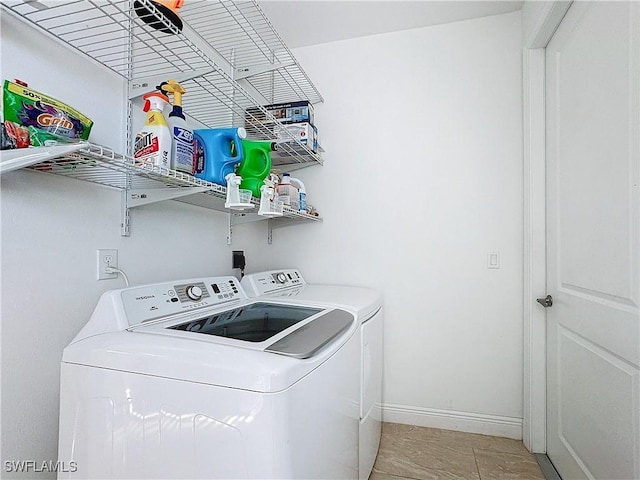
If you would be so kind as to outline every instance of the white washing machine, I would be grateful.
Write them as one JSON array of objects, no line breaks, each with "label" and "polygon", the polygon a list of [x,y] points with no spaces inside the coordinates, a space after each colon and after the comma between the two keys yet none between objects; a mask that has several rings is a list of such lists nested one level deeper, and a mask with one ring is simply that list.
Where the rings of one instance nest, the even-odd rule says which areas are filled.
[{"label": "white washing machine", "polygon": [[318,304],[328,305],[352,312],[356,317],[360,347],[359,418],[359,480],[366,480],[370,475],[378,451],[381,435],[381,407],[383,363],[383,302],[381,294],[377,291],[369,288],[350,286],[308,284],[297,269],[284,269],[245,275],[242,280],[241,284],[248,295],[255,298],[294,300],[298,303],[311,305]]},{"label": "white washing machine", "polygon": [[59,478],[204,478],[211,479],[252,478],[358,478],[358,464],[360,348],[357,317],[352,311],[317,302],[299,302],[291,298],[249,299],[235,277],[213,277],[128,288],[104,293],[88,323],[64,351],[61,368],[59,460],[78,467],[72,472],[59,473]]}]

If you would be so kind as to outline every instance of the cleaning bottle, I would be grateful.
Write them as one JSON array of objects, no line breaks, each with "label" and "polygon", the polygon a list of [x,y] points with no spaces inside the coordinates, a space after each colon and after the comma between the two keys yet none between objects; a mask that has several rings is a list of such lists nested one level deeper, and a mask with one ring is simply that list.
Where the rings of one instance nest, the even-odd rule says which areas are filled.
[{"label": "cleaning bottle", "polygon": [[278,182],[278,176],[272,173],[264,179],[263,184],[260,188],[261,189],[260,204],[258,214],[259,216],[270,217],[283,216],[282,202],[280,201],[275,193],[275,187]]},{"label": "cleaning bottle", "polygon": [[246,138],[246,129],[231,127],[230,128],[194,129],[195,149],[195,176],[204,180],[221,185],[226,186],[226,176],[230,173],[234,173],[236,165],[242,161],[244,157],[242,139]]},{"label": "cleaning bottle", "polygon": [[299,192],[297,187],[291,183],[291,177],[289,173],[283,173],[280,183],[276,186],[276,193],[278,194],[278,198],[283,202],[283,204],[295,210],[299,210]]},{"label": "cleaning bottle", "polygon": [[173,108],[167,119],[168,125],[172,136],[171,169],[184,172],[189,174],[193,174],[194,154],[194,148],[193,131],[188,127],[182,107],[182,95],[186,92],[180,83],[174,80],[169,80],[164,82],[157,88],[162,91],[173,95]]},{"label": "cleaning bottle", "polygon": [[144,128],[136,135],[133,154],[136,166],[152,166],[170,168],[171,142],[172,136],[163,113],[163,109],[169,103],[169,99],[163,94],[159,92],[153,92],[144,95],[145,104],[142,110],[147,113]]},{"label": "cleaning bottle", "polygon": [[289,180],[292,185],[298,189],[299,203],[299,211],[306,212],[306,192],[304,184],[300,179],[292,177],[291,176]]},{"label": "cleaning bottle", "polygon": [[261,188],[265,179],[271,170],[271,159],[270,152],[276,149],[277,145],[273,142],[266,140],[247,140],[243,139],[242,142],[244,154],[244,158],[237,168],[237,172],[242,178],[241,188],[246,189],[251,191],[253,196],[257,197],[261,197]]},{"label": "cleaning bottle", "polygon": [[242,210],[250,208],[254,208],[254,206],[251,202],[251,193],[245,190],[239,188],[242,180],[241,177],[233,173],[229,173],[226,177],[227,186],[225,208],[236,210]]}]

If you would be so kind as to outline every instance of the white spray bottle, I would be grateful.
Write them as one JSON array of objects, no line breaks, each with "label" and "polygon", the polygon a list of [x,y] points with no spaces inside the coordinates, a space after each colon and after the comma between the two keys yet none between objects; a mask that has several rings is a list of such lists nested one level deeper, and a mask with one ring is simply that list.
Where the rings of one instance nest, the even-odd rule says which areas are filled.
[{"label": "white spray bottle", "polygon": [[243,196],[240,192],[240,185],[242,181],[242,177],[233,173],[228,173],[225,178],[227,185],[225,208],[236,210],[242,210],[250,208],[254,208],[254,206],[251,202],[251,192],[247,190],[242,191],[248,195]]},{"label": "white spray bottle", "polygon": [[186,91],[181,84],[174,80],[170,80],[164,82],[157,88],[162,91],[168,93],[173,94],[173,108],[167,119],[168,125],[172,136],[171,169],[181,171],[190,174],[194,174],[194,139],[193,130],[188,127],[182,107],[182,96]]},{"label": "white spray bottle", "polygon": [[258,215],[268,217],[282,216],[282,203],[277,200],[277,196],[275,190],[276,186],[278,183],[278,178],[275,174],[271,173],[264,180],[263,184],[260,188],[261,194],[260,205]]},{"label": "white spray bottle", "polygon": [[133,155],[137,166],[148,166],[170,168],[171,142],[171,134],[163,114],[164,107],[169,104],[169,99],[163,94],[159,92],[153,92],[143,96],[145,103],[143,109],[147,114],[144,127],[136,136],[135,139]]}]

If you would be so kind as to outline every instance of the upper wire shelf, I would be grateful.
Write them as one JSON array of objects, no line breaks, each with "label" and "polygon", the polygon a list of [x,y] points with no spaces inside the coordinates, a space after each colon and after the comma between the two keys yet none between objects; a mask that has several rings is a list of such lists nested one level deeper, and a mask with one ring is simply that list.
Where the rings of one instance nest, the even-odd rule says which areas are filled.
[{"label": "upper wire shelf", "polygon": [[[303,100],[313,103],[323,102],[322,97],[254,0],[230,1],[188,0],[179,12],[185,25],[181,31],[164,19],[169,34],[151,28],[136,13],[134,3],[141,4],[151,12],[158,12],[151,0],[38,0],[4,0],[0,5],[127,80],[132,100],[153,89],[162,81],[173,77],[182,83],[187,92],[184,98],[184,110],[191,118],[206,128],[241,126],[247,121],[251,122],[259,138],[273,138],[273,125],[280,123],[261,105]],[[321,156],[290,135],[291,143],[282,144],[280,150],[280,165],[292,169],[309,164],[322,164]],[[248,107],[258,107],[261,119],[268,119],[269,127],[247,112]]]}]

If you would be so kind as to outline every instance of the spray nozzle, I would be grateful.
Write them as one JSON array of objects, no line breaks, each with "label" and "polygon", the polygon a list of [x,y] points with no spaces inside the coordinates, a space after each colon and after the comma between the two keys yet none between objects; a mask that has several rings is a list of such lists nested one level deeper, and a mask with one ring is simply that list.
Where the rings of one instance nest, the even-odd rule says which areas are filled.
[{"label": "spray nozzle", "polygon": [[160,92],[152,92],[143,96],[144,102],[143,111],[146,112],[153,108],[157,109],[162,111],[165,105],[169,103],[169,98],[165,95]]},{"label": "spray nozzle", "polygon": [[187,92],[181,84],[174,80],[170,80],[163,82],[157,87],[156,87],[159,91],[168,93],[173,95],[173,102],[174,106],[182,106],[182,95]]}]

